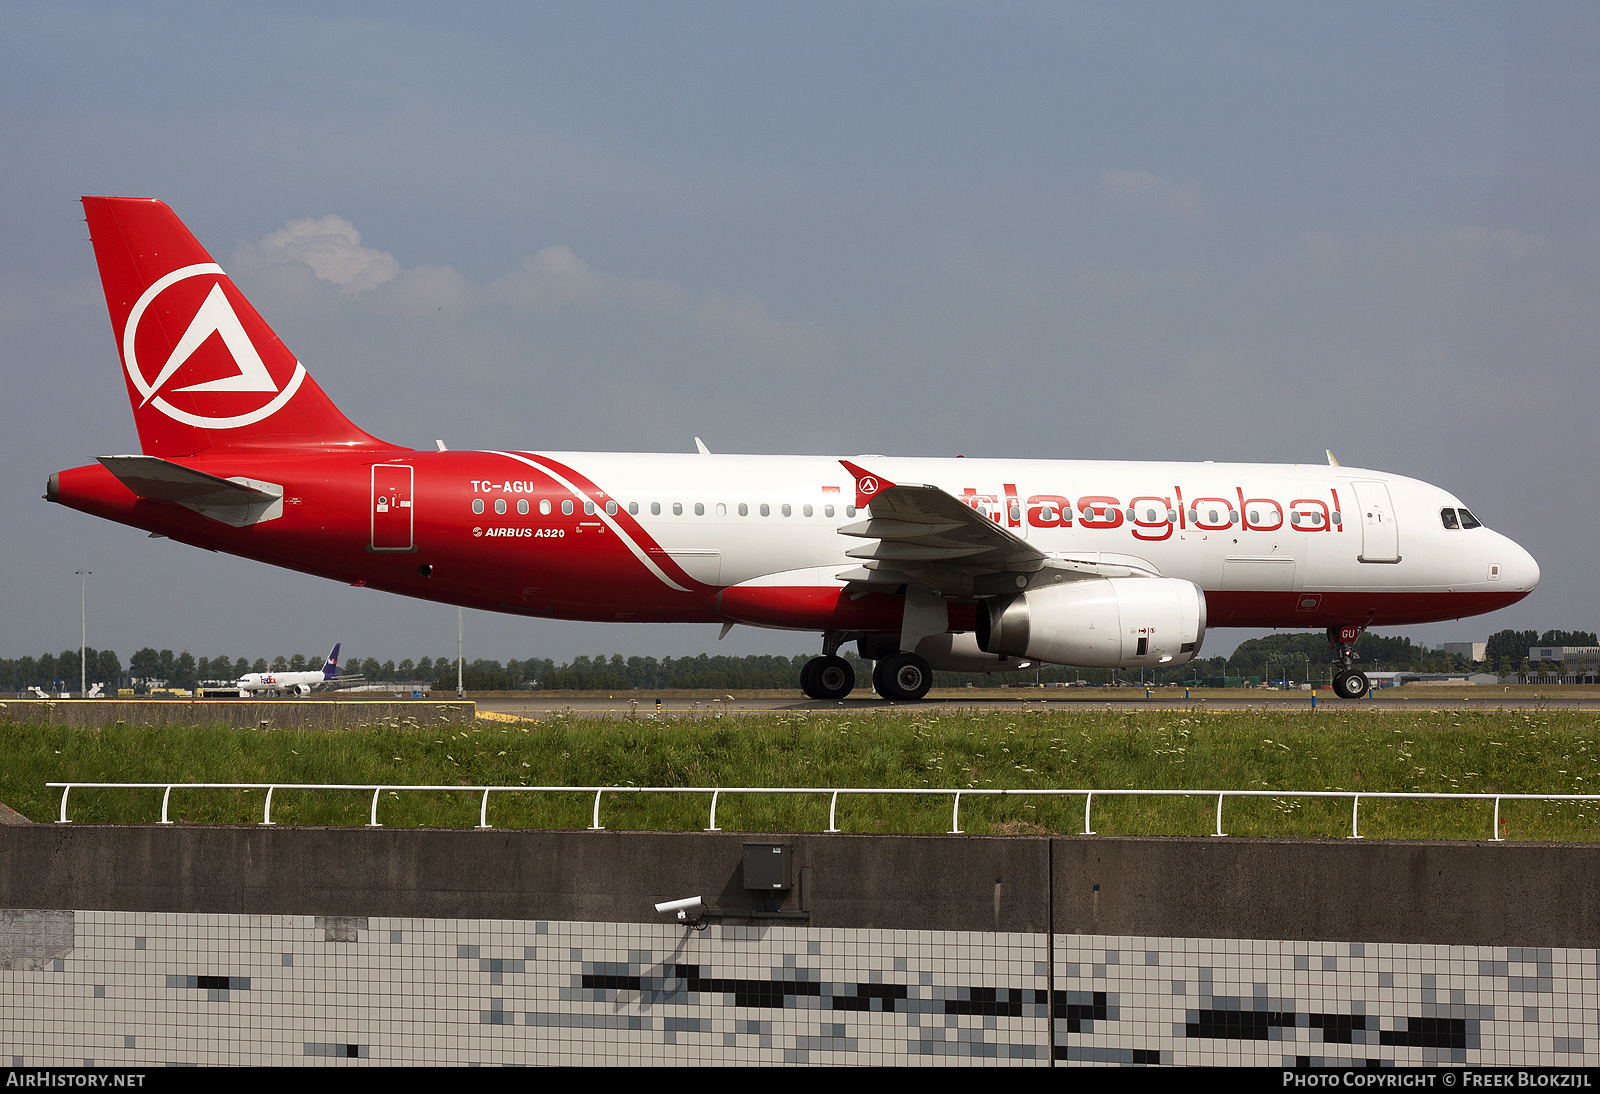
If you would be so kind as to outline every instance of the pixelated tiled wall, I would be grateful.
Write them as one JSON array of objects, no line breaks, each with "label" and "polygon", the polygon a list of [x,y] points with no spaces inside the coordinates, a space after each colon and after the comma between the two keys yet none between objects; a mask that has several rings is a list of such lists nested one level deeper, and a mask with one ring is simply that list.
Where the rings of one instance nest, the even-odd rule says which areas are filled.
[{"label": "pixelated tiled wall", "polygon": [[1600,1064],[1597,950],[1057,935],[1052,1008],[1050,955],[1044,935],[722,926],[693,931],[678,925],[62,911],[0,911],[0,1054],[13,1065],[310,1064],[858,1063],[867,1064],[1227,1064],[1364,1063]]},{"label": "pixelated tiled wall", "polygon": [[1600,1064],[1600,982],[1596,950],[1254,940],[1057,936],[1056,977],[1055,1057],[1073,1062],[1280,1066]]},{"label": "pixelated tiled wall", "polygon": [[766,1063],[1049,1062],[1045,936],[711,925],[699,932],[677,925],[152,914],[116,912],[0,912],[0,984],[4,984],[3,1053],[17,1065],[326,1064],[341,1061],[405,1064]]}]

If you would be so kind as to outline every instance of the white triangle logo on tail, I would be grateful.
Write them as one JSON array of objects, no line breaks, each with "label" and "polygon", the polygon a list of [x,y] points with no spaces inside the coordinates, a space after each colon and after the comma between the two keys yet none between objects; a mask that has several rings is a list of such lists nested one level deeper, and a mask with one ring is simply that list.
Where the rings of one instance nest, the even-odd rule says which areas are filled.
[{"label": "white triangle logo on tail", "polygon": [[[197,428],[218,429],[240,428],[264,420],[288,404],[307,375],[303,365],[296,361],[294,371],[280,389],[231,305],[220,281],[214,284],[188,324],[186,330],[152,382],[147,381],[137,357],[137,331],[151,304],[163,291],[181,281],[200,276],[227,276],[216,263],[201,263],[169,272],[145,289],[126,320],[122,341],[124,366],[130,381],[142,397],[139,407],[150,406],[175,421]],[[264,397],[258,406],[229,413],[209,414],[177,408],[161,395],[161,390],[214,332],[220,336],[239,372],[175,389],[186,393],[231,395],[258,393]]]},{"label": "white triangle logo on tail", "polygon": [[178,391],[274,392],[278,390],[253,343],[248,336],[218,282],[213,287],[153,383],[143,402],[148,403],[174,374],[213,333],[219,334],[239,370],[237,374],[183,387]]}]

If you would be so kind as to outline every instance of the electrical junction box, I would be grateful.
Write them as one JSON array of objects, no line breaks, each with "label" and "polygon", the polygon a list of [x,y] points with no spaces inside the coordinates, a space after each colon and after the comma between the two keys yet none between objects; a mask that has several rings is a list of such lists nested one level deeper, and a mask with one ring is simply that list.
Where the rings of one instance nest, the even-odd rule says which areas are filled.
[{"label": "electrical junction box", "polygon": [[747,843],[743,845],[743,867],[744,887],[748,890],[770,891],[792,889],[793,863],[792,847],[781,844]]}]

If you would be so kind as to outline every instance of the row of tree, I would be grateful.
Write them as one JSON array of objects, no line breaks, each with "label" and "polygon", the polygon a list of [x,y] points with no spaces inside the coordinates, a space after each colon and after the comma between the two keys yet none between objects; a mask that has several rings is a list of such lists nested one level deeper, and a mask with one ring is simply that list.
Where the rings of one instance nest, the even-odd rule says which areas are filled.
[{"label": "row of tree", "polygon": [[1490,636],[1487,645],[1486,662],[1493,666],[1507,666],[1496,670],[1505,673],[1523,671],[1528,664],[1528,652],[1531,647],[1579,647],[1600,645],[1595,632],[1548,630],[1541,634],[1531,630],[1502,630]]},{"label": "row of tree", "polygon": [[[549,658],[506,661],[478,659],[463,664],[463,682],[468,690],[522,690],[785,689],[797,686],[799,672],[810,656],[699,656],[678,658],[629,657],[616,654],[578,657],[559,665]],[[190,653],[144,648],[134,653],[125,669],[114,650],[85,650],[88,682],[140,690],[226,685],[249,672],[308,671],[322,666],[323,654],[285,656],[251,662],[242,657],[194,658]],[[1423,672],[1488,671],[1505,674],[1531,671],[1528,653],[1532,646],[1599,646],[1595,632],[1501,630],[1488,639],[1486,663],[1475,666],[1459,655],[1428,649],[1403,636],[1387,637],[1364,632],[1355,646],[1362,669]],[[1331,651],[1322,633],[1293,632],[1246,640],[1232,653],[1142,675],[1151,683],[1175,683],[1223,676],[1326,680]],[[21,692],[30,687],[76,689],[80,678],[78,649],[0,661],[0,692]],[[456,687],[456,658],[448,656],[417,661],[346,660],[340,673],[361,675],[370,683],[432,683],[445,690]],[[1140,679],[1138,674],[1050,666],[1024,675],[1026,680],[1043,683]],[[935,673],[935,686],[948,687],[1001,683],[1014,678],[1011,674]],[[872,666],[847,651],[864,687]]]}]

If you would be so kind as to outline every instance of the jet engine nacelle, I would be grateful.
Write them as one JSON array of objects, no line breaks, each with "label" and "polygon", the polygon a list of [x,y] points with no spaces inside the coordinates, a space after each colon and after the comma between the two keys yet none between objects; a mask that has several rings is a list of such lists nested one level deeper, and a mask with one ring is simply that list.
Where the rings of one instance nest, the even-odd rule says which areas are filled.
[{"label": "jet engine nacelle", "polygon": [[1140,667],[1183,664],[1198,655],[1206,625],[1206,604],[1202,589],[1185,579],[1153,578],[1095,578],[1030,590],[1007,598],[997,597],[980,604],[977,615],[977,645],[986,652],[1083,667]]},{"label": "jet engine nacelle", "polygon": [[293,689],[295,693],[301,696],[308,696],[311,692],[311,686],[304,684],[296,684]]}]

